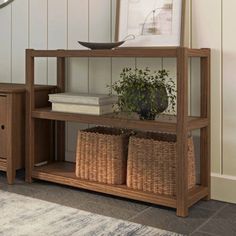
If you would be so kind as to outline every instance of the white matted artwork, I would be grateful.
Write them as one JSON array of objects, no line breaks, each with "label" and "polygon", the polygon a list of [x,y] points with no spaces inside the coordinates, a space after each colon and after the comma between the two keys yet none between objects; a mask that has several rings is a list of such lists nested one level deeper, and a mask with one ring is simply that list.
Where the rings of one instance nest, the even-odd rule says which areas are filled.
[{"label": "white matted artwork", "polygon": [[12,0],[0,0],[0,8],[2,8],[6,6],[12,2],[14,1]]},{"label": "white matted artwork", "polygon": [[135,36],[135,39],[126,41],[123,47],[149,47],[172,46],[181,46],[182,23],[182,15],[184,0],[118,0],[117,7],[116,37],[117,41],[122,41],[129,35]]}]

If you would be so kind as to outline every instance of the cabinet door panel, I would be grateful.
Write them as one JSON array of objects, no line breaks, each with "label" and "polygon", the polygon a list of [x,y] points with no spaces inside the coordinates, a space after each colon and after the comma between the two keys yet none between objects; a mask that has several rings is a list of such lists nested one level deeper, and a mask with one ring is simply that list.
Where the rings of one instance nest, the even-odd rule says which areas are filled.
[{"label": "cabinet door panel", "polygon": [[6,138],[7,140],[7,133],[6,120],[7,116],[6,111],[7,113],[6,100],[7,100],[5,95],[0,95],[0,158],[2,158],[6,159],[6,147],[7,143]]}]

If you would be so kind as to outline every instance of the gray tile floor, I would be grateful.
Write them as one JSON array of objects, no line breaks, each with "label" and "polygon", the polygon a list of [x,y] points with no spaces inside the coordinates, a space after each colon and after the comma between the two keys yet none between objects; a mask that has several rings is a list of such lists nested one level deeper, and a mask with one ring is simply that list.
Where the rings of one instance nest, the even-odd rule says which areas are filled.
[{"label": "gray tile floor", "polygon": [[24,172],[17,172],[17,179],[15,185],[7,185],[5,173],[0,172],[0,189],[5,191],[12,192],[40,199],[83,210],[130,221],[179,233],[186,235],[199,236],[236,236],[236,205],[215,201],[202,201],[191,208],[189,217],[185,218],[180,218],[176,216],[174,210],[167,208],[124,199],[96,193],[63,186],[41,181],[36,181],[31,184],[25,183],[23,178]]}]

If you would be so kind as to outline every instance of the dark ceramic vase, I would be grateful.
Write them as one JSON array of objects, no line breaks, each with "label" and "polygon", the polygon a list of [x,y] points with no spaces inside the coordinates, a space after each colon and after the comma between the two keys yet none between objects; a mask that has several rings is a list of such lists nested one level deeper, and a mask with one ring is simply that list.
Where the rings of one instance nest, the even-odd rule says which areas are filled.
[{"label": "dark ceramic vase", "polygon": [[138,112],[140,120],[155,120],[157,114],[150,111],[150,109],[143,109]]},{"label": "dark ceramic vase", "polygon": [[[149,93],[147,93],[145,94],[145,98],[143,102],[139,102],[139,106],[140,110],[138,111],[139,117],[142,120],[155,120],[155,117],[159,114],[165,111],[168,107],[168,95],[165,87],[163,85],[162,87],[158,87],[160,88],[156,91],[155,97],[156,103],[156,107],[155,107],[157,112],[153,112],[152,113],[150,104],[151,100],[151,97]],[[150,102],[148,102],[149,100]]]},{"label": "dark ceramic vase", "polygon": [[168,107],[169,103],[168,102],[168,95],[165,87],[160,87],[158,91],[157,89],[156,95],[157,109],[159,113],[161,113],[165,111]]}]

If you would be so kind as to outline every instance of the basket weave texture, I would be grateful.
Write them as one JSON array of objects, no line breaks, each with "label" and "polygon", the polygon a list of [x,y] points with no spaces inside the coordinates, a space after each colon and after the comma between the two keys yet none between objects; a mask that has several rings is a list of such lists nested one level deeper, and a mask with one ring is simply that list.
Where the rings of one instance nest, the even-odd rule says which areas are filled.
[{"label": "basket weave texture", "polygon": [[126,182],[127,160],[128,146],[129,136],[129,132],[119,129],[104,127],[96,127],[83,130],[78,132],[78,136],[76,156],[76,175],[78,178],[102,183],[111,184],[123,184]]},{"label": "basket weave texture", "polygon": [[[159,194],[172,195],[176,195],[176,135],[159,133],[153,133],[140,133],[130,138],[129,146],[127,170],[127,186],[133,189],[155,193]],[[196,182],[195,157],[194,152],[194,146],[192,137],[188,137],[188,187],[189,189],[195,186]]]}]

